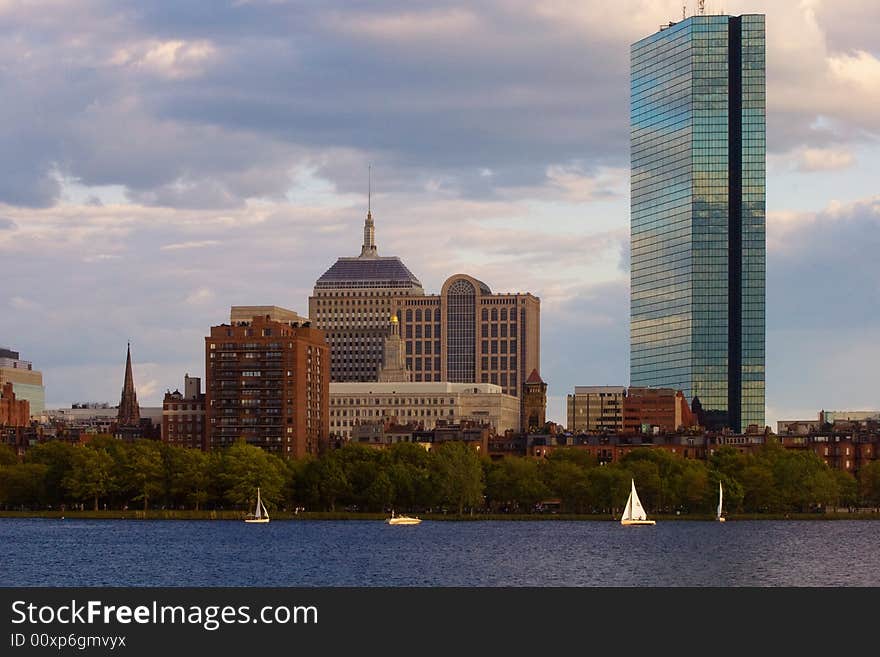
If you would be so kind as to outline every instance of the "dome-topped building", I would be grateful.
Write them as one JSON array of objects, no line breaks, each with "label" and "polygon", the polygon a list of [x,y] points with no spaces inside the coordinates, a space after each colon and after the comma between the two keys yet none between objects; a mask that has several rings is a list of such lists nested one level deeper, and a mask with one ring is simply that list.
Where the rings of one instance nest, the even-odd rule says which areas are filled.
[{"label": "dome-topped building", "polygon": [[382,361],[384,340],[388,330],[388,318],[393,311],[392,300],[397,297],[411,295],[425,295],[421,282],[397,256],[379,256],[375,238],[375,224],[369,208],[363,230],[364,238],[360,255],[353,257],[340,257],[316,282],[312,296],[309,301],[309,315],[316,327],[324,330],[331,347],[331,381],[375,381]]}]

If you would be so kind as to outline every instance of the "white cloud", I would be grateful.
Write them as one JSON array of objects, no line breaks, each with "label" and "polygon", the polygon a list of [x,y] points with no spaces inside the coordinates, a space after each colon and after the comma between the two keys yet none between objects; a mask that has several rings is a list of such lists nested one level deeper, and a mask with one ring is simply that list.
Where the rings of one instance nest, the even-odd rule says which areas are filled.
[{"label": "white cloud", "polygon": [[843,148],[805,148],[797,152],[798,163],[797,167],[799,171],[807,172],[837,170],[845,169],[853,166],[856,161],[854,156],[850,149]]},{"label": "white cloud", "polygon": [[201,287],[187,296],[185,300],[187,304],[203,304],[211,302],[215,297],[215,293],[210,289],[206,287]]},{"label": "white cloud", "polygon": [[190,249],[198,249],[220,245],[220,242],[216,240],[202,240],[200,241],[191,241],[167,244],[160,247],[161,250],[168,251]]},{"label": "white cloud", "polygon": [[136,392],[139,397],[145,399],[154,397],[156,392],[159,388],[159,383],[156,379],[151,379],[137,386],[136,387]]},{"label": "white cloud", "polygon": [[456,8],[450,9],[431,9],[420,11],[388,12],[380,14],[359,14],[351,12],[333,12],[328,15],[327,22],[334,28],[353,35],[365,36],[382,41],[392,41],[418,43],[427,39],[437,41],[452,38],[456,40],[473,35],[479,24],[478,17],[470,11]]},{"label": "white cloud", "polygon": [[129,43],[114,52],[109,61],[109,65],[134,69],[140,69],[154,75],[172,80],[181,80],[198,76],[203,73],[208,64],[217,54],[217,48],[208,40],[185,41],[181,40],[170,40],[164,41],[149,40],[137,43]]}]

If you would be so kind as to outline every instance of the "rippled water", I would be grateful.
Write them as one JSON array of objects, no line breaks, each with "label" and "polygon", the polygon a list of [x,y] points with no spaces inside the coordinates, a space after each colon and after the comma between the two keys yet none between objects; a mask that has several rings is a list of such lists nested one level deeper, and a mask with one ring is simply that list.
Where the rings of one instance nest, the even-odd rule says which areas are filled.
[{"label": "rippled water", "polygon": [[880,521],[821,521],[661,522],[653,527],[623,527],[613,522],[532,521],[424,522],[418,526],[390,526],[378,521],[275,521],[265,526],[229,521],[98,521],[1,519],[0,524],[0,584],[7,586],[879,586],[880,578]]}]

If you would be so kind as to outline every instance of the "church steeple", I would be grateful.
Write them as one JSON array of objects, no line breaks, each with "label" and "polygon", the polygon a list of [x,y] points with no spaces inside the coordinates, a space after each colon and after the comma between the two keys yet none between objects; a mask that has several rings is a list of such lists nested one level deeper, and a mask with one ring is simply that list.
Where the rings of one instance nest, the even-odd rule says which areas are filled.
[{"label": "church steeple", "polygon": [[128,344],[125,374],[124,381],[120,403],[118,409],[117,424],[120,426],[138,426],[140,422],[139,406],[137,401],[136,392],[134,385],[129,342]]},{"label": "church steeple", "polygon": [[368,169],[368,211],[365,222],[364,231],[364,241],[362,246],[361,257],[377,257],[378,253],[375,241],[375,228],[371,212],[371,164]]}]

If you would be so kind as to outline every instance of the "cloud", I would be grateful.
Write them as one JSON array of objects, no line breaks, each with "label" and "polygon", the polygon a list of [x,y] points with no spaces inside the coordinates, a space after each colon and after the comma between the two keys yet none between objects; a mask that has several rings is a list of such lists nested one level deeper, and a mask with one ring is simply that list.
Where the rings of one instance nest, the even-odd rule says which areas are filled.
[{"label": "cloud", "polygon": [[160,247],[160,250],[164,251],[168,251],[188,249],[197,249],[215,246],[221,243],[217,240],[203,240],[199,241],[193,241],[167,244]]},{"label": "cloud", "polygon": [[194,291],[186,297],[186,304],[204,304],[212,301],[215,297],[214,292],[205,286]]},{"label": "cloud", "polygon": [[[0,57],[10,65],[0,84],[0,201],[21,207],[50,207],[60,199],[62,178],[86,186],[120,185],[133,203],[176,208],[237,208],[252,200],[281,200],[293,186],[298,172],[308,168],[340,194],[361,193],[366,161],[382,171],[385,192],[410,193],[430,188],[466,198],[491,198],[510,189],[544,185],[549,175],[562,195],[617,193],[618,186],[582,187],[578,171],[619,170],[628,164],[629,44],[679,16],[679,7],[670,1],[638,0],[623,10],[609,2],[494,0],[468,5],[440,0],[427,8],[398,3],[355,7],[342,3],[149,3],[91,1],[69,5],[9,4],[0,29]],[[825,1],[774,3],[732,0],[728,12],[767,11],[769,140],[772,152],[863,142],[880,131],[880,116],[873,109],[880,101],[880,66],[872,32],[859,23],[877,16],[877,9],[864,1],[842,12]]]},{"label": "cloud", "polygon": [[[880,244],[880,196],[852,203],[833,204],[818,213],[792,213],[783,220],[773,218],[768,225],[767,292],[767,325],[775,331],[806,332],[839,330],[840,347],[828,348],[830,353],[838,353],[849,339],[847,335],[852,331],[880,330],[880,262],[876,257]],[[880,367],[880,363],[864,360],[861,367]],[[796,339],[787,348],[797,348],[799,343]],[[803,355],[811,353],[804,347]]]},{"label": "cloud", "polygon": [[12,220],[4,217],[0,217],[0,230],[7,230],[12,231],[16,229],[17,227],[16,223]]},{"label": "cloud", "polygon": [[796,167],[798,171],[807,172],[839,170],[849,168],[855,164],[855,158],[850,150],[839,148],[805,148],[796,152],[797,163]]},{"label": "cloud", "polygon": [[116,254],[106,254],[101,253],[93,255],[85,256],[83,259],[84,262],[90,263],[94,263],[110,261],[114,261],[121,260],[123,256]]},{"label": "cloud", "polygon": [[148,399],[153,398],[159,389],[159,383],[156,379],[151,379],[137,386],[136,387],[136,392],[141,398]]},{"label": "cloud", "polygon": [[109,65],[133,69],[141,69],[159,77],[171,80],[181,80],[198,76],[203,73],[208,62],[217,55],[217,50],[211,42],[203,39],[198,41],[168,40],[164,41],[152,40],[127,45],[116,50],[109,61]]}]

